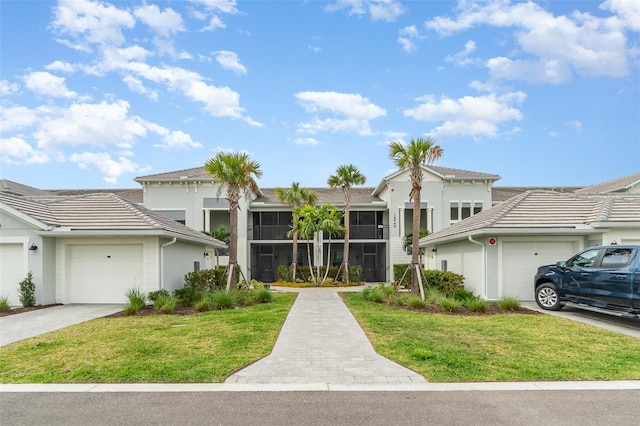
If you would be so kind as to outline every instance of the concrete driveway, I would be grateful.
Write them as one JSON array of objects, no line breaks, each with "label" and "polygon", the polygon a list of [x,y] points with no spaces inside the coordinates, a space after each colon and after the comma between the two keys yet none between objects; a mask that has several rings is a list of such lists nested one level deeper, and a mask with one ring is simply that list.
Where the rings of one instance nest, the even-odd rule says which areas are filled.
[{"label": "concrete driveway", "polygon": [[522,306],[528,309],[580,322],[611,331],[635,337],[640,339],[640,319],[635,319],[623,318],[613,315],[578,309],[579,308],[566,307],[559,311],[551,311],[540,309],[535,302],[522,302]]},{"label": "concrete driveway", "polygon": [[109,315],[117,312],[122,311],[124,305],[72,304],[51,307],[18,314],[0,317],[0,346],[4,346],[24,339],[97,318]]}]

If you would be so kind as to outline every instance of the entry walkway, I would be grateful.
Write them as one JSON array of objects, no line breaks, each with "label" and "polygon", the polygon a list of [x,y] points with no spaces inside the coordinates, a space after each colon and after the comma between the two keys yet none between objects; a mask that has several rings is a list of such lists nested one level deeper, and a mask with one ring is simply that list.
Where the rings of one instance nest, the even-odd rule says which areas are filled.
[{"label": "entry walkway", "polygon": [[271,354],[267,357],[229,377],[224,383],[241,384],[328,384],[336,385],[379,384],[423,384],[428,382],[421,376],[377,354],[365,334],[338,295],[336,289],[299,289],[299,294],[285,322]]}]

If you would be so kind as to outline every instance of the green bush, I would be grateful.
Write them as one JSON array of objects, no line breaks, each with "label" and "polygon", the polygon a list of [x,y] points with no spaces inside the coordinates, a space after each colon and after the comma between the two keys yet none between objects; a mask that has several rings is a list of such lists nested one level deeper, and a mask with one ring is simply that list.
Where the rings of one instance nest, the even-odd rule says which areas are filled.
[{"label": "green bush", "polygon": [[129,289],[126,294],[128,301],[124,308],[124,313],[127,315],[131,315],[136,313],[145,306],[146,298],[146,294],[138,289]]},{"label": "green bush", "polygon": [[465,303],[466,307],[471,311],[476,312],[486,312],[489,306],[489,302],[485,300],[474,298],[476,299],[467,300]]},{"label": "green bush", "polygon": [[426,282],[425,287],[434,288],[440,289],[447,297],[453,297],[456,291],[463,288],[464,277],[463,276],[450,271],[430,270],[424,270]]},{"label": "green bush", "polygon": [[169,314],[174,312],[178,301],[176,297],[171,295],[167,291],[166,294],[162,293],[157,296],[153,304],[154,308],[158,311],[165,314]]},{"label": "green bush", "polygon": [[452,295],[453,298],[460,301],[465,302],[477,299],[473,293],[463,288],[458,288],[456,289],[455,289]]},{"label": "green bush", "polygon": [[178,299],[178,303],[184,306],[193,306],[200,298],[200,293],[192,288],[185,287],[183,288],[174,290],[173,295]]},{"label": "green bush", "polygon": [[411,273],[407,272],[405,276],[405,272],[410,266],[410,264],[393,264],[393,270],[394,278],[396,285],[400,286],[404,288],[411,288]]},{"label": "green bush", "polygon": [[414,295],[413,295],[409,297],[408,302],[408,306],[415,309],[423,308],[427,305],[425,301],[421,299],[421,297]]},{"label": "green bush", "polygon": [[356,265],[354,266],[350,266],[349,269],[349,282],[355,283],[359,283],[363,280],[361,279],[362,275],[362,266],[360,265]]},{"label": "green bush", "polygon": [[235,308],[238,304],[238,300],[237,295],[232,292],[227,292],[223,290],[216,290],[211,293],[211,307],[215,310],[220,310],[231,309]]},{"label": "green bush", "polygon": [[498,300],[498,306],[503,309],[508,310],[517,310],[520,306],[520,302],[518,298],[510,296],[506,296]]},{"label": "green bush", "polygon": [[19,299],[21,303],[24,307],[28,307],[35,306],[36,302],[35,289],[35,285],[32,279],[32,273],[30,270],[27,274],[26,278],[19,283]]},{"label": "green bush", "polygon": [[461,301],[449,298],[445,298],[445,299],[440,300],[439,305],[446,310],[450,312],[458,312],[461,308],[463,304]]},{"label": "green bush", "polygon": [[[257,303],[269,303],[274,300],[274,296],[272,292],[268,289],[263,287],[264,288],[260,288],[253,290],[250,294],[250,298],[252,302]],[[245,300],[245,304],[247,303]]]},{"label": "green bush", "polygon": [[170,296],[170,293],[165,289],[161,289],[159,290],[153,291],[149,293],[147,297],[149,301],[153,302],[157,302],[156,301],[159,297]]},{"label": "green bush", "polygon": [[0,312],[8,312],[11,308],[9,301],[9,297],[7,296],[4,296],[0,297]]}]

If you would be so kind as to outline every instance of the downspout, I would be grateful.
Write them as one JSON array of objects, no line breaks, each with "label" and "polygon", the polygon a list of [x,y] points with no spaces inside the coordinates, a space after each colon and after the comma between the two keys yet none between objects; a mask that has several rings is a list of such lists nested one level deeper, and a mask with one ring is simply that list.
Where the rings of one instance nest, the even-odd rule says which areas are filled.
[{"label": "downspout", "polygon": [[177,237],[174,237],[173,240],[160,246],[160,286],[160,290],[164,289],[164,248],[177,242]]},{"label": "downspout", "polygon": [[484,298],[488,300],[487,289],[487,276],[486,269],[487,271],[486,262],[486,248],[484,244],[475,240],[469,234],[468,240],[472,243],[482,246],[482,281],[482,287],[484,294]]}]

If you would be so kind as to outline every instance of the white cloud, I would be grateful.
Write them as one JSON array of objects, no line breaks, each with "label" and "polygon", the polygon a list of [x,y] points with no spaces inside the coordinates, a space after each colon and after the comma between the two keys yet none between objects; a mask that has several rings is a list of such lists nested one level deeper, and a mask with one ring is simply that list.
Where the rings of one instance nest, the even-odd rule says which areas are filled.
[{"label": "white cloud", "polygon": [[126,10],[120,9],[110,4],[85,0],[60,0],[54,10],[55,18],[53,22],[54,29],[63,36],[69,36],[73,40],[64,40],[68,46],[76,49],[86,51],[90,50],[88,44],[107,44],[120,45],[126,40],[121,30],[135,27],[135,18]]},{"label": "white cloud", "polygon": [[304,138],[297,138],[295,139],[295,143],[299,145],[315,145],[319,144],[319,141],[316,139],[312,137],[308,137]]},{"label": "white cloud", "polygon": [[75,69],[74,65],[67,62],[57,60],[45,66],[45,69],[49,71],[54,71],[70,73],[75,71]]},{"label": "white cloud", "polygon": [[415,108],[404,110],[404,115],[420,121],[433,123],[443,122],[428,134],[435,137],[444,137],[456,135],[481,136],[496,137],[500,131],[500,125],[505,122],[522,119],[522,112],[516,107],[524,102],[526,95],[522,92],[513,92],[503,95],[466,96],[458,99],[452,99],[445,96],[438,99],[432,96],[427,96],[416,99],[422,103]]},{"label": "white cloud", "polygon": [[448,55],[445,59],[446,62],[450,62],[454,63],[459,66],[465,66],[474,63],[474,59],[469,58],[470,54],[475,51],[476,47],[476,43],[472,40],[468,40],[465,44],[464,50],[461,51],[453,55]]},{"label": "white cloud", "polygon": [[493,58],[486,61],[493,78],[521,79],[533,82],[546,82],[557,83],[570,79],[573,73],[590,77],[619,77],[628,75],[629,71],[627,39],[623,28],[632,26],[626,21],[635,18],[637,7],[618,0],[606,2],[604,6],[621,14],[621,17],[615,16],[606,18],[596,17],[585,13],[575,12],[570,15],[555,16],[533,2],[511,4],[508,0],[496,0],[482,3],[459,1],[457,17],[453,18],[438,17],[425,23],[426,27],[444,36],[480,25],[489,25],[502,28],[512,28],[516,29],[515,38],[521,50],[520,55],[529,55],[525,58]]},{"label": "white cloud", "polygon": [[403,27],[399,32],[399,36],[397,40],[403,50],[409,53],[414,52],[417,48],[416,42],[424,39],[426,37],[420,33],[418,29],[415,25]]},{"label": "white cloud", "polygon": [[160,35],[164,37],[169,37],[178,32],[185,30],[181,15],[170,8],[161,11],[157,5],[145,5],[134,8],[134,15]]},{"label": "white cloud", "polygon": [[10,95],[16,93],[19,89],[18,85],[15,83],[11,83],[5,79],[1,79],[3,80],[0,80],[0,95],[5,96]]},{"label": "white cloud", "polygon": [[608,10],[616,14],[623,23],[625,27],[636,31],[640,31],[640,3],[636,0],[608,0],[600,5],[600,8],[604,10]]},{"label": "white cloud", "polygon": [[564,123],[568,126],[572,128],[577,132],[581,131],[583,126],[580,120],[574,120],[566,123]]},{"label": "white cloud", "polygon": [[158,92],[154,90],[148,88],[144,86],[141,80],[132,76],[125,76],[122,81],[128,86],[131,91],[141,94],[150,99],[157,101],[159,96]]},{"label": "white cloud", "polygon": [[36,150],[23,139],[18,137],[11,137],[6,139],[0,139],[0,161],[7,164],[42,164],[50,161],[50,157],[45,152]]},{"label": "white cloud", "polygon": [[112,159],[110,154],[106,153],[95,153],[85,152],[79,154],[75,153],[70,156],[69,160],[75,163],[81,168],[87,170],[96,167],[106,176],[102,179],[109,184],[116,184],[118,178],[126,174],[135,173],[141,170],[139,166],[127,158],[121,156],[116,160]]},{"label": "white cloud", "polygon": [[163,144],[155,144],[152,146],[168,150],[186,150],[200,148],[204,147],[201,143],[193,141],[190,135],[181,131],[171,131],[164,127],[154,123],[146,122],[142,122],[145,128],[161,136],[163,141]]},{"label": "white cloud", "polygon": [[220,14],[237,14],[239,11],[235,0],[192,0],[192,3],[202,6],[205,8],[204,12],[196,10],[191,13],[194,18],[203,20],[209,18],[209,25],[203,28],[202,31],[209,31],[221,28],[226,28],[226,26],[220,17]]},{"label": "white cloud", "polygon": [[399,2],[394,0],[337,0],[336,2],[326,6],[324,10],[331,12],[337,11],[345,9],[349,16],[356,15],[364,15],[368,13],[373,21],[380,20],[390,22],[394,22],[399,16],[403,15],[406,11],[405,7]]},{"label": "white cloud", "polygon": [[27,75],[23,78],[26,87],[30,90],[39,95],[43,95],[55,97],[68,98],[74,98],[78,96],[76,93],[67,89],[65,83],[65,78],[52,75],[48,72],[34,72]]},{"label": "white cloud", "polygon": [[309,122],[299,124],[297,132],[315,134],[322,131],[345,132],[353,132],[363,135],[371,135],[369,121],[386,115],[386,110],[372,103],[367,99],[358,94],[354,94],[331,92],[315,92],[309,91],[297,93],[295,96],[306,111],[314,115],[321,114],[339,115],[346,118],[329,118],[325,119],[315,118]]},{"label": "white cloud", "polygon": [[215,52],[217,61],[224,69],[232,71],[237,74],[247,74],[247,69],[240,62],[236,53],[229,51],[219,51]]},{"label": "white cloud", "polygon": [[0,104],[0,129],[3,133],[20,130],[28,127],[38,122],[39,120],[39,115],[37,111],[25,107],[19,106],[4,107]]},{"label": "white cloud", "polygon": [[129,104],[125,101],[119,101],[112,103],[102,102],[98,104],[76,103],[67,108],[44,108],[38,111],[40,118],[38,128],[34,135],[40,149],[55,150],[62,146],[92,145],[97,146],[113,145],[124,148],[130,148],[137,138],[146,136],[147,130],[141,123],[139,117],[128,117]]}]

